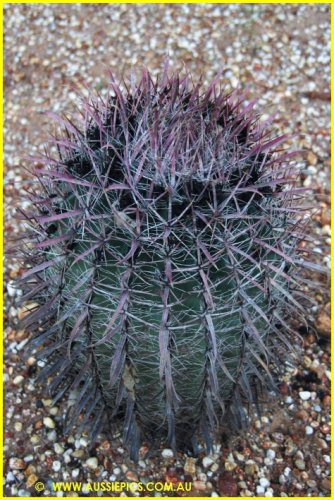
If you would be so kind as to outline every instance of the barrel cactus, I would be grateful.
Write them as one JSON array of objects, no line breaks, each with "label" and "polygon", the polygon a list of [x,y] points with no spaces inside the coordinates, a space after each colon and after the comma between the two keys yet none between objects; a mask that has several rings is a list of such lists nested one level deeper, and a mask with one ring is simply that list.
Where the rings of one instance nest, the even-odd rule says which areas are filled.
[{"label": "barrel cactus", "polygon": [[246,102],[240,92],[224,92],[215,80],[205,89],[201,83],[195,85],[189,75],[169,75],[166,70],[155,81],[145,69],[140,79],[120,87],[111,74],[108,96],[97,95],[80,100],[81,117],[75,121],[50,114],[61,127],[45,154],[33,158],[35,184],[31,198],[33,210],[23,216],[29,220],[30,232],[23,249],[26,269],[21,281],[29,311],[23,322],[31,332],[30,348],[45,365],[39,377],[46,380],[55,401],[68,395],[67,429],[76,423],[94,439],[102,429],[108,429],[115,422],[123,422],[124,441],[135,459],[141,443],[162,439],[174,449],[195,446],[198,438],[203,438],[209,447],[215,433],[227,420],[239,427],[245,420],[245,405],[256,403],[259,387],[275,387],[275,373],[293,347],[290,318],[303,317],[301,268],[308,266],[301,254],[305,223],[298,200],[302,195],[296,185],[290,154],[280,147],[285,138],[275,136],[254,110],[255,102]]}]

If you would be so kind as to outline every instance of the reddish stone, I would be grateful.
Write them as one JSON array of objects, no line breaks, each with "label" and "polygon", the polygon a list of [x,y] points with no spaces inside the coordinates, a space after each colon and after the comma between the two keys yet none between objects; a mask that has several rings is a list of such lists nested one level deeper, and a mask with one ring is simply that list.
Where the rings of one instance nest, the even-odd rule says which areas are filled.
[{"label": "reddish stone", "polygon": [[238,496],[238,488],[236,480],[232,475],[226,472],[219,474],[218,481],[218,489],[220,496],[225,497],[233,497]]},{"label": "reddish stone", "polygon": [[282,395],[288,395],[289,393],[289,387],[287,383],[286,382],[282,382],[278,387],[279,387],[279,390]]}]

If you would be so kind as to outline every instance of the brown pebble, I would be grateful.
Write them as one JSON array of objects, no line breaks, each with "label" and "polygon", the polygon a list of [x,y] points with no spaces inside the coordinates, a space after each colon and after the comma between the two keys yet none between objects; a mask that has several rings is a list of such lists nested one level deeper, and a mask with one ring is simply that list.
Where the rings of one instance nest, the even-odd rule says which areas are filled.
[{"label": "brown pebble", "polygon": [[150,449],[146,446],[144,445],[140,447],[139,452],[139,456],[142,458],[144,458],[147,453],[149,450]]},{"label": "brown pebble", "polygon": [[331,326],[331,322],[330,317],[326,312],[322,311],[318,316],[317,318],[316,325],[317,330],[320,336],[326,337],[329,338],[330,336]]},{"label": "brown pebble", "polygon": [[206,485],[205,483],[201,481],[195,480],[193,483],[194,490],[195,489],[199,491],[205,491],[206,489]]},{"label": "brown pebble", "polygon": [[19,458],[14,457],[9,459],[9,465],[10,469],[24,469],[26,468],[26,464],[23,460]]},{"label": "brown pebble", "polygon": [[319,448],[323,450],[328,449],[328,446],[325,440],[320,438],[316,436],[315,436],[314,440],[314,444]]},{"label": "brown pebble", "polygon": [[36,359],[33,357],[29,357],[26,362],[28,366],[32,366],[36,363]]},{"label": "brown pebble", "polygon": [[238,490],[237,482],[235,478],[230,474],[226,472],[223,473],[218,476],[218,489],[220,496],[225,497],[233,497],[237,496]]},{"label": "brown pebble", "polygon": [[27,479],[26,484],[27,488],[29,488],[33,486],[38,480],[38,478],[35,474],[31,474]]},{"label": "brown pebble", "polygon": [[34,426],[36,430],[38,430],[42,428],[43,426],[43,422],[42,420],[38,420],[35,424],[35,426]]},{"label": "brown pebble", "polygon": [[331,487],[331,483],[329,479],[330,478],[324,478],[321,482],[321,484],[322,488],[328,491],[330,491]]},{"label": "brown pebble", "polygon": [[282,395],[288,395],[289,393],[289,387],[287,383],[283,381],[283,382],[279,384],[279,390]]},{"label": "brown pebble", "polygon": [[27,477],[35,473],[36,471],[36,467],[34,465],[30,464],[29,464],[27,468],[24,472],[25,476]]},{"label": "brown pebble", "polygon": [[245,474],[248,474],[252,476],[256,474],[259,468],[257,464],[255,462],[251,461],[251,463],[246,463],[245,468]]},{"label": "brown pebble", "polygon": [[185,472],[190,474],[192,475],[196,473],[196,459],[189,457],[186,460],[184,467]]},{"label": "brown pebble", "polygon": [[303,421],[306,422],[309,420],[309,415],[307,411],[305,410],[300,410],[295,413],[295,418]]},{"label": "brown pebble", "polygon": [[331,399],[330,395],[326,395],[323,399],[322,403],[324,407],[328,407],[329,408],[331,404]]},{"label": "brown pebble", "polygon": [[330,426],[327,424],[323,424],[320,428],[321,432],[326,435],[330,433]]},{"label": "brown pebble", "polygon": [[126,478],[130,481],[138,482],[139,479],[137,473],[131,470],[128,470],[126,473]]},{"label": "brown pebble", "polygon": [[310,165],[314,166],[316,165],[318,161],[318,157],[311,151],[310,151],[307,156],[307,160]]},{"label": "brown pebble", "polygon": [[110,442],[106,440],[102,442],[100,446],[100,450],[101,449],[106,451],[110,449]]}]

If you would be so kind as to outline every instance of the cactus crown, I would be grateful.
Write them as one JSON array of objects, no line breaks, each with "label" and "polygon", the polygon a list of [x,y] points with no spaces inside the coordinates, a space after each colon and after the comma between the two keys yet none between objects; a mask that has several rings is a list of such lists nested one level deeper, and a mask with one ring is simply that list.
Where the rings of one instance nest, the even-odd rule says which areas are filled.
[{"label": "cactus crown", "polygon": [[71,390],[76,398],[68,413],[68,426],[79,420],[81,427],[87,427],[93,439],[107,422],[120,417],[124,424],[124,439],[135,459],[141,440],[162,435],[175,448],[191,441],[201,432],[210,447],[210,438],[224,419],[230,418],[239,425],[244,419],[243,404],[256,402],[258,384],[274,387],[273,370],[280,366],[282,351],[292,351],[289,317],[303,316],[304,310],[300,302],[303,284],[299,268],[307,265],[298,252],[304,229],[298,198],[303,195],[294,187],[295,177],[289,154],[278,149],[285,136],[275,138],[253,110],[255,101],[245,105],[243,95],[218,90],[215,80],[204,91],[201,84],[193,84],[189,75],[168,76],[167,71],[155,82],[145,69],[138,84],[134,81],[122,91],[111,75],[109,94],[84,100],[81,104],[82,123],[74,124],[70,119],[56,117],[64,131],[52,141],[58,152],[55,158],[51,152],[32,160],[37,164],[35,175],[41,186],[38,196],[33,198],[34,212],[26,216],[32,222],[34,246],[25,249],[26,272],[22,279],[26,292],[24,299],[37,304],[25,318],[25,324],[33,333],[30,346],[47,362],[39,377],[50,378],[49,387],[56,400]]}]

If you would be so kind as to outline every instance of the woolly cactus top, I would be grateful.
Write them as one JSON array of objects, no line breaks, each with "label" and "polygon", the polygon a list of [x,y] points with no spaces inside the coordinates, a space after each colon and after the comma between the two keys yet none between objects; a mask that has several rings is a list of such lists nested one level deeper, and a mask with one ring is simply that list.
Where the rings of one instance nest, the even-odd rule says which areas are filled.
[{"label": "woolly cactus top", "polygon": [[122,91],[111,76],[109,95],[81,101],[82,124],[56,117],[64,132],[52,142],[59,148],[56,159],[50,153],[32,160],[39,163],[36,173],[42,187],[40,197],[33,199],[36,211],[27,217],[33,221],[34,249],[27,251],[26,262],[30,266],[23,278],[27,292],[26,298],[39,304],[24,320],[33,332],[31,344],[48,363],[40,377],[52,376],[50,388],[56,399],[71,390],[76,402],[69,409],[70,424],[81,414],[81,423],[95,436],[108,419],[118,416],[123,419],[125,443],[130,443],[132,456],[136,456],[141,439],[163,435],[174,448],[194,441],[194,435],[201,433],[210,445],[210,437],[227,417],[239,424],[243,421],[243,401],[256,402],[256,384],[273,385],[271,367],[279,364],[282,350],[291,351],[289,317],[304,314],[299,299],[303,285],[297,267],[307,265],[299,256],[298,244],[304,238],[298,199],[303,194],[294,186],[295,174],[290,163],[290,154],[279,149],[284,137],[273,137],[253,109],[255,102],[244,103],[244,97],[237,92],[225,93],[214,80],[205,91],[201,84],[193,84],[189,76],[167,75],[167,71],[155,82],[145,69],[141,78]]}]

